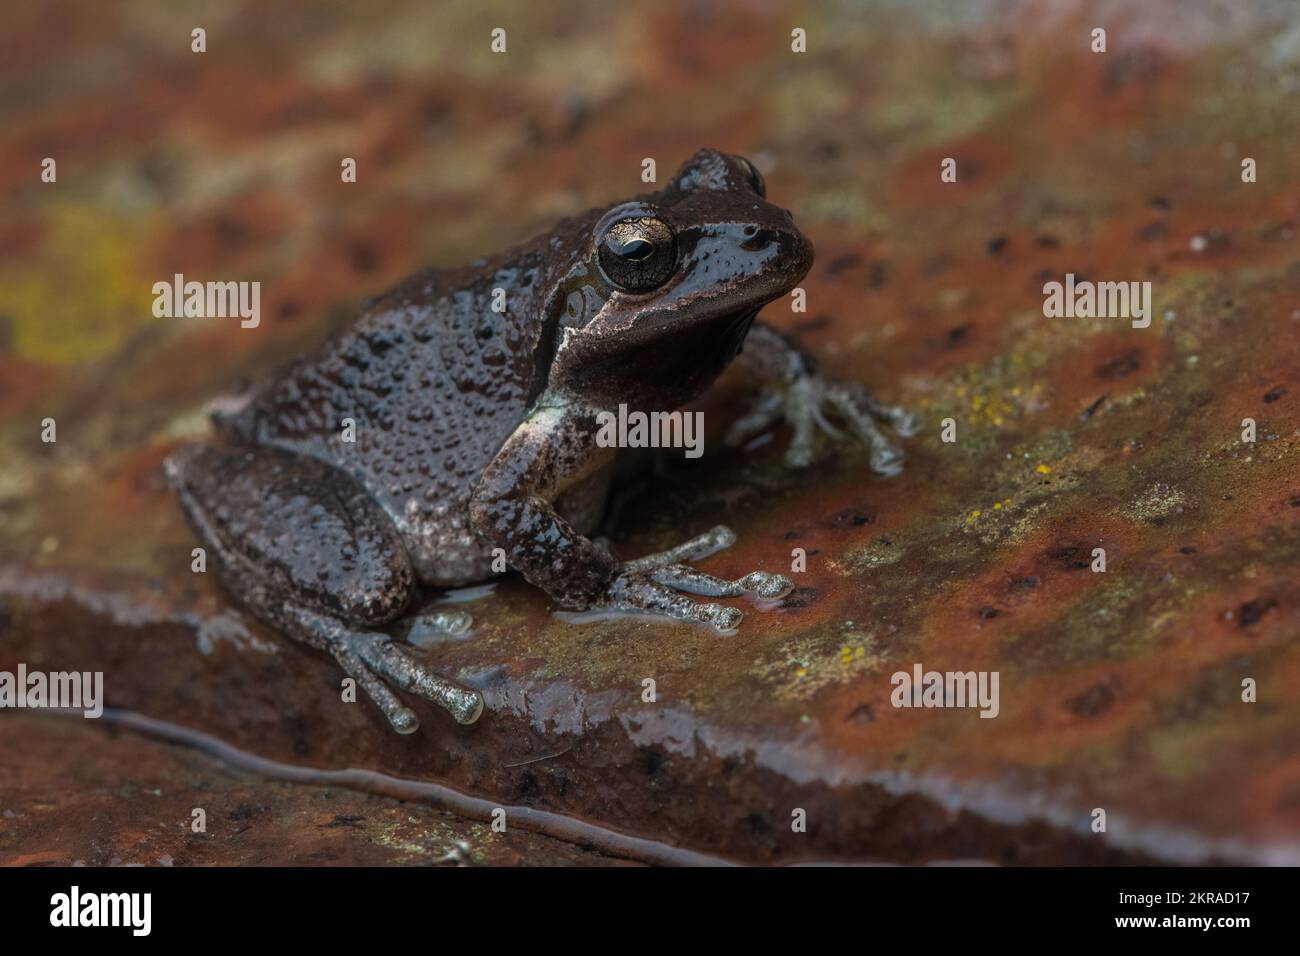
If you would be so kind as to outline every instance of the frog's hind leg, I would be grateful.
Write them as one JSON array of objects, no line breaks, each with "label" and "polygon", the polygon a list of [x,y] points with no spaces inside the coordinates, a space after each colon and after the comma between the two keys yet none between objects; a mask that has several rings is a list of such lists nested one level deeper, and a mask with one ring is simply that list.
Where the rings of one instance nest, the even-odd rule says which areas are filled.
[{"label": "frog's hind leg", "polygon": [[190,523],[214,557],[224,585],[257,617],[295,638],[329,652],[381,710],[398,733],[413,733],[420,725],[414,712],[400,701],[386,682],[423,697],[449,711],[461,723],[472,723],[482,711],[481,696],[428,669],[412,653],[377,629],[404,613],[415,589],[414,571],[395,526],[359,483],[326,463],[273,448],[230,449],[195,444],[169,457],[164,467]]}]

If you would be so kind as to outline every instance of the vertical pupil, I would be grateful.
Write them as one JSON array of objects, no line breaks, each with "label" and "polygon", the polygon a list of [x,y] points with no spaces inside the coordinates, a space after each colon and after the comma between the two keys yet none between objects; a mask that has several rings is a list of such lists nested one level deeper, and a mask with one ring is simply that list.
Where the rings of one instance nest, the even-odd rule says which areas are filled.
[{"label": "vertical pupil", "polygon": [[620,257],[633,261],[642,261],[650,257],[653,252],[653,245],[645,239],[639,238],[634,238],[620,243],[616,251]]}]

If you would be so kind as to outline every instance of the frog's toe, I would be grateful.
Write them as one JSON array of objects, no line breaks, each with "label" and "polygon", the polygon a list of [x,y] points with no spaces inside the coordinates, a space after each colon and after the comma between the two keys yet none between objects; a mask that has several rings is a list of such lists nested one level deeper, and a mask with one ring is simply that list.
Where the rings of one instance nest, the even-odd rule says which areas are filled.
[{"label": "frog's toe", "polygon": [[787,467],[798,469],[806,468],[812,463],[814,456],[814,444],[816,433],[816,419],[813,413],[813,407],[805,407],[802,402],[795,401],[786,417],[792,428],[792,435],[784,457]]},{"label": "frog's toe", "polygon": [[792,581],[782,575],[757,570],[735,580],[723,579],[697,569],[684,562],[703,559],[734,544],[737,536],[728,528],[720,525],[671,549],[623,563],[621,572],[611,585],[603,606],[615,610],[655,613],[678,620],[707,624],[723,634],[734,630],[744,615],[737,609],[716,603],[695,601],[684,594],[710,597],[747,597],[762,602],[775,602],[793,589]]},{"label": "frog's toe", "polygon": [[441,628],[445,633],[452,635],[460,635],[468,633],[473,625],[473,617],[470,613],[463,611],[442,611],[435,614],[429,615],[427,619],[431,625]]},{"label": "frog's toe", "polygon": [[792,591],[794,587],[793,582],[786,576],[767,572],[755,571],[747,575],[738,582],[742,589],[753,594],[764,601],[774,601],[784,597]]},{"label": "frog's toe", "polygon": [[443,640],[461,638],[470,633],[474,622],[473,615],[461,610],[433,610],[421,614],[412,620],[411,627],[406,636],[410,642],[423,647]]},{"label": "frog's toe", "polygon": [[747,596],[764,601],[773,601],[785,596],[794,588],[792,582],[785,576],[762,571],[754,571],[739,579],[731,580],[720,578],[685,565],[670,565],[651,571],[650,576],[655,582],[670,588],[692,594],[713,597],[730,597]]},{"label": "frog's toe", "polygon": [[804,468],[813,463],[815,438],[819,429],[836,439],[842,434],[822,412],[827,409],[849,426],[854,434],[871,448],[871,469],[888,476],[900,473],[905,456],[901,447],[881,432],[877,422],[887,422],[899,436],[906,437],[916,432],[920,420],[903,407],[886,405],[873,397],[857,384],[832,381],[814,373],[801,375],[789,380],[782,393],[770,388],[763,391],[751,412],[734,423],[727,435],[727,444],[737,444],[770,427],[781,417],[791,426],[792,434],[784,459],[787,468]]},{"label": "frog's toe", "polygon": [[624,571],[633,572],[641,572],[689,561],[699,561],[734,545],[737,539],[735,533],[726,526],[719,525],[673,548],[623,563]]},{"label": "frog's toe", "polygon": [[474,723],[483,711],[483,700],[479,693],[434,672],[403,646],[382,633],[351,628],[330,616],[290,606],[284,623],[302,639],[328,650],[344,670],[379,708],[399,734],[412,734],[420,727],[416,713],[401,702],[388,684],[418,695],[448,711],[460,724]]},{"label": "frog's toe", "polygon": [[403,646],[389,639],[381,639],[367,644],[364,657],[370,666],[404,690],[418,695],[448,711],[459,724],[471,724],[477,721],[483,710],[483,699],[478,692],[459,684],[432,670]]},{"label": "frog's toe", "polygon": [[905,456],[900,446],[884,435],[875,422],[876,416],[893,422],[895,413],[899,413],[900,420],[908,421],[907,414],[900,409],[883,405],[870,397],[864,390],[843,386],[830,386],[825,391],[825,397],[830,404],[849,425],[857,437],[871,448],[870,463],[873,470],[884,475],[894,475],[900,473]]},{"label": "frog's toe", "polygon": [[749,412],[732,423],[724,437],[724,443],[729,447],[736,447],[767,430],[779,421],[782,415],[785,402],[780,392],[771,388],[765,388],[754,402]]},{"label": "frog's toe", "polygon": [[899,436],[906,438],[915,435],[919,429],[921,424],[920,416],[909,410],[899,406],[881,406],[887,418],[891,423],[894,430]]},{"label": "frog's toe", "polygon": [[707,625],[720,633],[730,633],[736,629],[744,615],[737,609],[710,602],[698,602],[684,596],[671,586],[667,586],[641,575],[624,575],[619,576],[610,586],[609,596],[605,606],[609,609],[635,613],[653,613],[676,620]]},{"label": "frog's toe", "polygon": [[920,426],[920,417],[903,406],[889,405],[878,400],[860,386],[855,384],[833,386],[835,391],[842,393],[842,401],[846,400],[856,408],[860,408],[878,421],[887,422],[898,435],[905,438],[914,435]]},{"label": "frog's toe", "polygon": [[382,680],[378,678],[367,663],[356,652],[350,642],[335,642],[328,645],[331,654],[346,673],[353,678],[389,721],[395,731],[404,735],[413,734],[419,727],[419,721],[414,711],[404,705]]}]

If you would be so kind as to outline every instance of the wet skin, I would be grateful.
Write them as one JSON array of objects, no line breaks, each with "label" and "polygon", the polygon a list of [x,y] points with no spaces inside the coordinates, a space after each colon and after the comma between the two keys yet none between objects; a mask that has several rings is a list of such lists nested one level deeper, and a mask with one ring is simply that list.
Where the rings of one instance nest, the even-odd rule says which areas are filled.
[{"label": "wet skin", "polygon": [[[429,698],[466,724],[483,709],[479,693],[440,676],[381,630],[405,614],[418,584],[449,588],[493,577],[493,551],[565,609],[651,613],[731,631],[741,619],[737,609],[684,596],[779,598],[792,588],[786,577],[757,571],[731,582],[699,572],[687,564],[729,545],[735,537],[721,526],[663,554],[622,562],[590,535],[602,516],[616,449],[597,446],[598,413],[620,405],[646,412],[673,410],[698,397],[738,354],[770,383],[726,438],[733,445],[785,419],[794,427],[787,464],[807,465],[824,408],[839,416],[870,449],[873,469],[896,474],[903,454],[875,425],[880,419],[907,435],[912,420],[900,409],[882,405],[856,385],[826,380],[792,339],[753,319],[762,306],[788,293],[808,273],[814,253],[786,210],[767,202],[761,177],[745,159],[705,149],[690,159],[663,191],[570,219],[527,244],[464,269],[419,272],[371,303],[343,335],[213,413],[218,442],[182,447],[165,464],[183,510],[212,557],[228,590],[259,619],[334,656],[403,734],[419,724],[389,685]],[[349,419],[355,441],[343,440]]]}]

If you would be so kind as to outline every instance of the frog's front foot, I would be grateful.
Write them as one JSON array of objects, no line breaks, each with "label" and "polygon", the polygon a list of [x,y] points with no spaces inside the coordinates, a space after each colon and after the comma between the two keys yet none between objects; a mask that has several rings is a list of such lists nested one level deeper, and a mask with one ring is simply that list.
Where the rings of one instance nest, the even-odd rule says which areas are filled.
[{"label": "frog's front foot", "polygon": [[655,613],[678,620],[708,624],[721,633],[733,632],[744,616],[739,610],[725,605],[691,600],[682,593],[713,597],[734,597],[745,595],[763,602],[775,602],[793,590],[792,582],[782,575],[757,570],[735,580],[722,579],[693,568],[683,562],[700,560],[735,544],[735,533],[723,526],[718,526],[670,550],[622,563],[617,575],[607,588],[601,607],[614,610]]},{"label": "frog's front foot", "polygon": [[832,436],[840,434],[823,415],[823,408],[828,407],[871,449],[870,463],[873,470],[886,476],[900,473],[905,456],[900,446],[881,432],[876,421],[887,422],[899,436],[906,437],[914,433],[918,425],[916,417],[902,407],[887,405],[872,397],[861,385],[830,380],[816,373],[804,373],[785,385],[764,387],[750,412],[733,423],[725,438],[727,445],[736,446],[771,427],[781,418],[792,424],[793,436],[785,456],[786,466],[798,468],[807,467],[813,459],[813,443],[818,426]]}]

